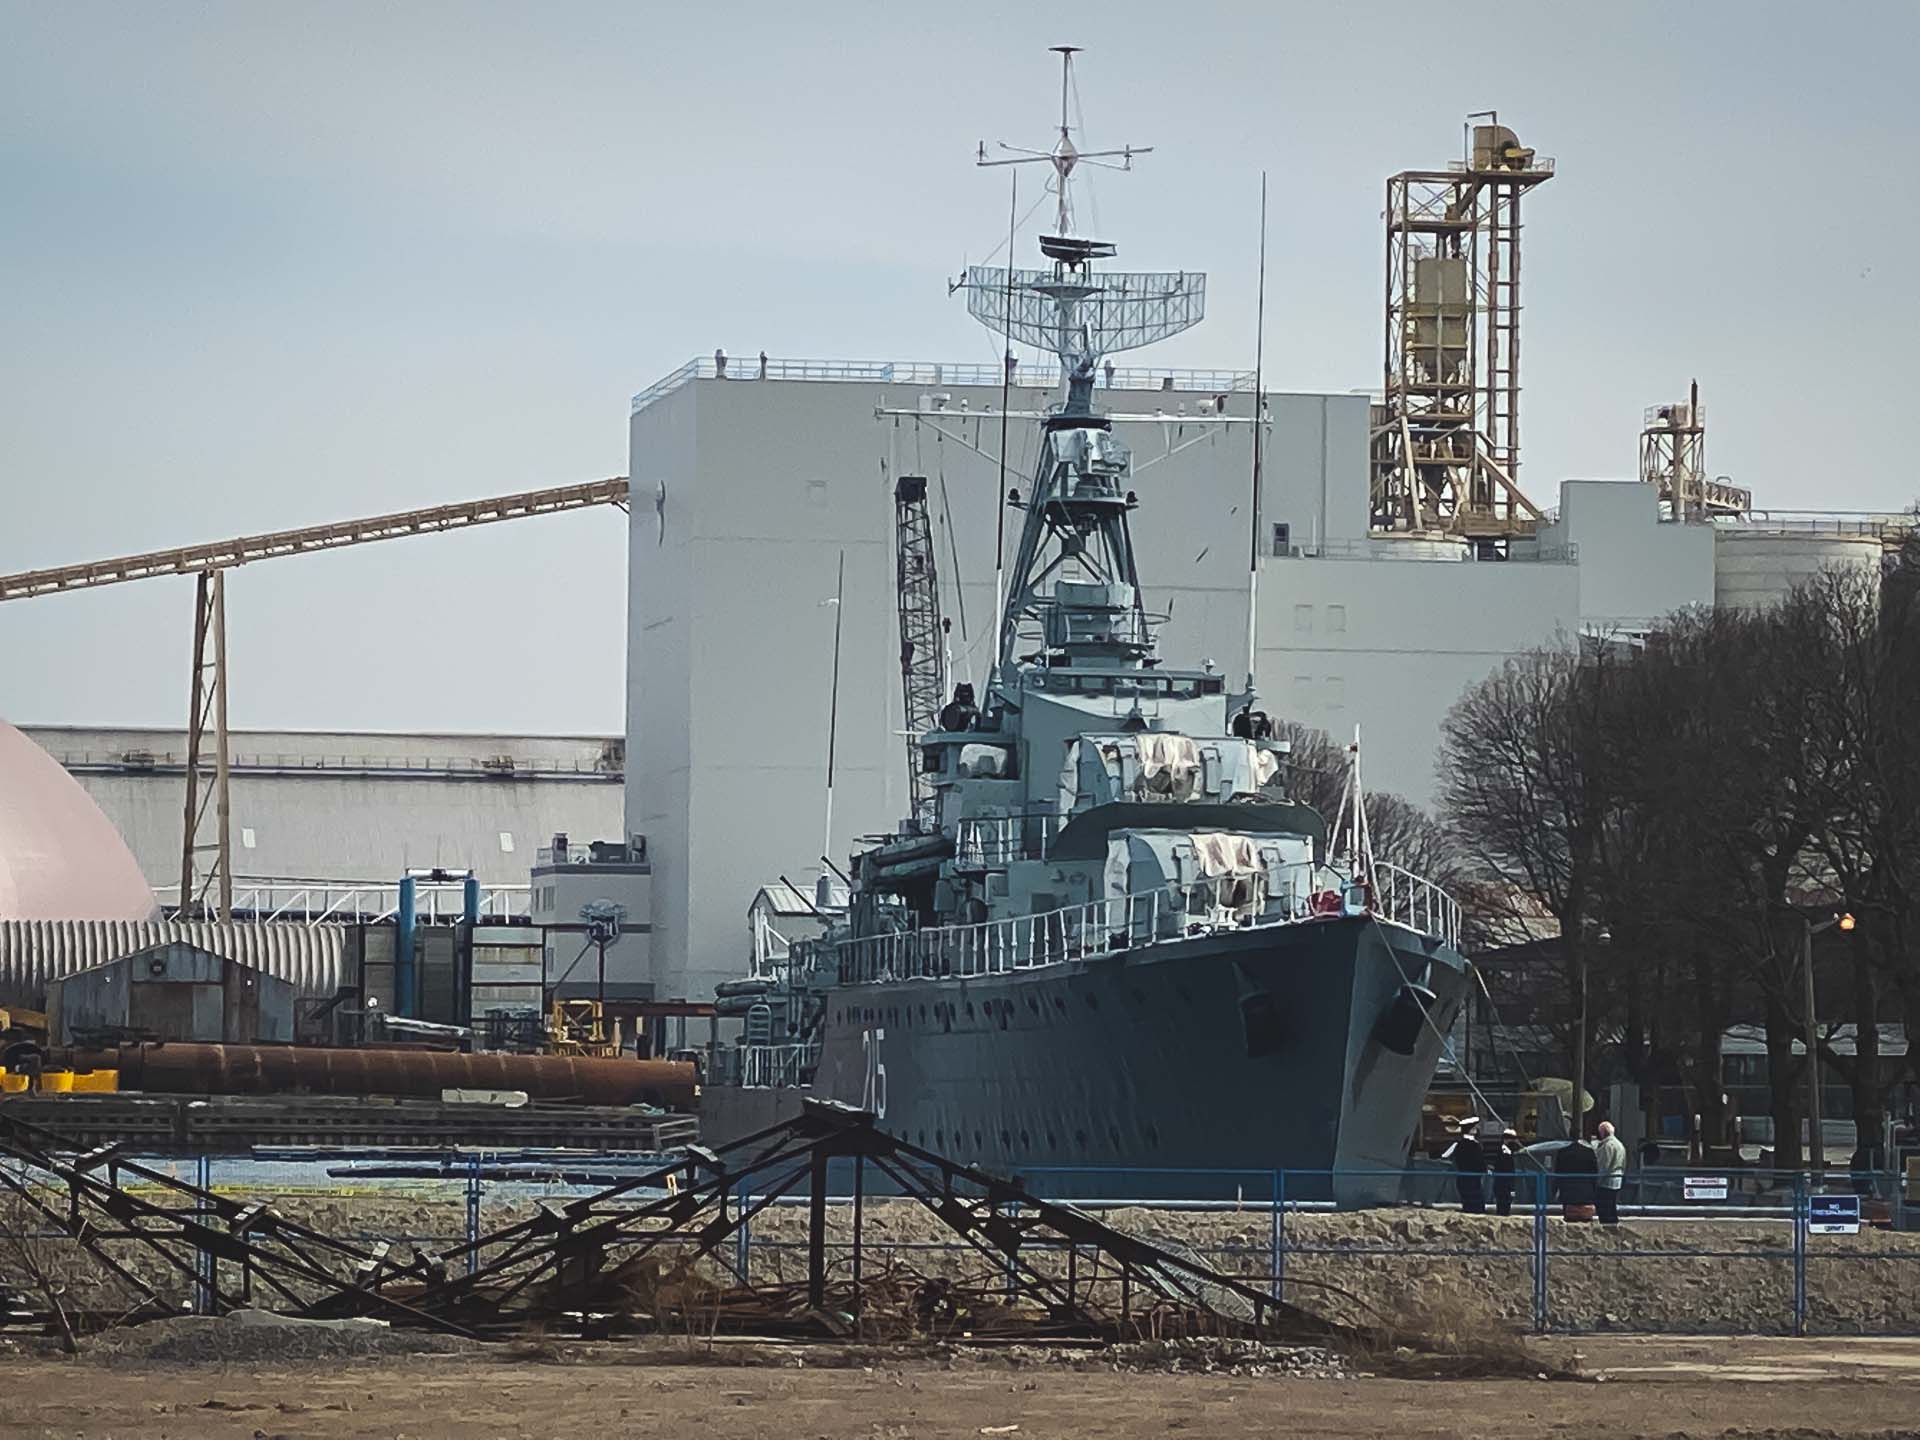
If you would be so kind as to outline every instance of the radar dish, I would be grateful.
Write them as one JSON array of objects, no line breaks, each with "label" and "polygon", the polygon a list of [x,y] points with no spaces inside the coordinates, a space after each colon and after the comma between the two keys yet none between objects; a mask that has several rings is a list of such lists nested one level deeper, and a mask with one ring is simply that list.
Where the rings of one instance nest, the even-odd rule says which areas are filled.
[{"label": "radar dish", "polygon": [[970,313],[984,325],[1012,340],[1052,352],[1070,363],[1153,344],[1198,324],[1204,315],[1206,276],[1198,272],[1112,272],[1093,274],[1063,264],[1056,270],[1015,269],[1010,276],[1004,267],[969,266],[964,280]]}]

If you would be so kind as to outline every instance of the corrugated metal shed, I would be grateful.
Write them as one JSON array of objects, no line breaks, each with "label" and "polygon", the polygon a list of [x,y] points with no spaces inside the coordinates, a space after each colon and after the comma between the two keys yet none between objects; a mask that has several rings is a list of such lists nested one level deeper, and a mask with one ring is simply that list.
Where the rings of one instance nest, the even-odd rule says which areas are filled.
[{"label": "corrugated metal shed", "polygon": [[37,1007],[43,1004],[49,982],[163,943],[183,941],[292,983],[301,997],[332,997],[344,979],[344,930],[339,927],[265,923],[248,924],[106,921],[0,921],[0,1004]]},{"label": "corrugated metal shed", "polygon": [[188,943],[173,940],[50,982],[47,1008],[54,1044],[117,1044],[129,1039],[240,1044],[293,1041],[295,988],[290,982]]}]

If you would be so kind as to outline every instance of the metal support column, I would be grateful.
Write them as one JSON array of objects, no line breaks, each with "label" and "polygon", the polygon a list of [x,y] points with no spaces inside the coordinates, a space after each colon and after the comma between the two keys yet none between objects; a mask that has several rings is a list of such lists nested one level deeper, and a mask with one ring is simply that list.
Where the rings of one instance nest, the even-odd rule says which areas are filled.
[{"label": "metal support column", "polygon": [[1806,1279],[1810,1198],[1811,1191],[1808,1175],[1802,1173],[1795,1176],[1793,1207],[1793,1334],[1798,1337],[1806,1333],[1807,1303]]},{"label": "metal support column", "polygon": [[1285,1241],[1285,1171],[1277,1170],[1273,1173],[1272,1196],[1271,1253],[1272,1297],[1278,1303],[1284,1300]]},{"label": "metal support column", "polygon": [[[218,1314],[216,1256],[212,1250],[200,1245],[195,1251],[194,1314],[209,1316]],[[195,1185],[204,1194],[211,1190],[211,1158],[202,1154],[195,1162]],[[195,1209],[196,1218],[203,1224],[210,1224],[217,1218],[210,1204],[203,1204]]]},{"label": "metal support column", "polygon": [[478,1244],[480,1237],[481,1195],[480,1158],[476,1155],[469,1158],[466,1185],[466,1243],[468,1247],[466,1266],[468,1275],[476,1273],[480,1262]]},{"label": "metal support column", "polygon": [[750,1199],[744,1182],[735,1194],[735,1208],[739,1221],[735,1237],[735,1268],[744,1284],[751,1285],[751,1212]]},{"label": "metal support column", "polygon": [[1534,1330],[1538,1333],[1545,1333],[1549,1325],[1548,1290],[1548,1249],[1547,1240],[1548,1190],[1547,1177],[1543,1175],[1531,1176],[1534,1191],[1533,1246]]},{"label": "metal support column", "polygon": [[808,1276],[808,1300],[811,1308],[818,1310],[824,1307],[827,1192],[828,1178],[828,1161],[825,1147],[816,1147],[811,1157],[810,1172]]},{"label": "metal support column", "polygon": [[[197,579],[190,704],[185,751],[185,787],[179,912],[182,918],[230,919],[232,898],[229,810],[229,755],[224,608],[224,570],[201,571]],[[210,806],[213,813],[213,833],[203,840]],[[208,755],[210,728],[212,755]]]},{"label": "metal support column", "polygon": [[862,1316],[862,1249],[863,1227],[864,1156],[858,1153],[855,1157],[852,1238],[851,1274],[853,1290],[851,1308],[855,1324],[855,1337],[859,1339]]}]

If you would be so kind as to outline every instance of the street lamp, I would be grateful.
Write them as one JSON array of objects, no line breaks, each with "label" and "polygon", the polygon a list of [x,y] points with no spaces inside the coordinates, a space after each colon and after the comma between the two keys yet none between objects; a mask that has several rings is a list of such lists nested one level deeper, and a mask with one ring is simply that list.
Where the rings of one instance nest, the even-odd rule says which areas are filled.
[{"label": "street lamp", "polygon": [[1805,992],[1806,1026],[1806,1043],[1810,1089],[1810,1116],[1808,1130],[1810,1169],[1817,1175],[1824,1172],[1825,1160],[1822,1102],[1814,978],[1812,964],[1814,936],[1834,928],[1850,933],[1857,923],[1851,912],[1841,912],[1817,924],[1803,916],[1804,925],[1802,967]]}]

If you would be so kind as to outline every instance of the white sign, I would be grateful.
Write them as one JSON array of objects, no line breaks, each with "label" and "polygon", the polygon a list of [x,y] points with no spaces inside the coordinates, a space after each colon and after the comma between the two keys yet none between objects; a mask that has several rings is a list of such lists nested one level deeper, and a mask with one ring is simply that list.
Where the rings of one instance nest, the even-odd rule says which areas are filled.
[{"label": "white sign", "polygon": [[1860,1227],[1860,1201],[1858,1196],[1846,1195],[1815,1195],[1808,1198],[1809,1233],[1818,1234],[1858,1234]]},{"label": "white sign", "polygon": [[1687,1201],[1725,1201],[1728,1197],[1728,1179],[1723,1176],[1685,1176],[1683,1180],[1683,1199]]}]

